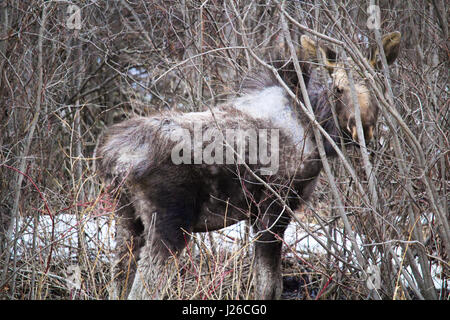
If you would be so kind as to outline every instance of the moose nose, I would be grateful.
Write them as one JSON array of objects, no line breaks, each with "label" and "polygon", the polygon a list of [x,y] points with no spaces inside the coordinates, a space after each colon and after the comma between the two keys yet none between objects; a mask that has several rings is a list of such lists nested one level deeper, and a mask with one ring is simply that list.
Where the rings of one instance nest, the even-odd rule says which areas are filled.
[{"label": "moose nose", "polygon": [[366,142],[368,142],[372,140],[373,136],[373,130],[374,128],[371,124],[365,131],[364,133]]},{"label": "moose nose", "polygon": [[[373,125],[368,126],[370,127],[365,127],[363,128],[365,141],[367,143],[371,141],[373,137],[373,129],[374,129]],[[350,127],[346,127],[350,134],[351,132],[352,139],[356,142],[358,142],[357,128],[356,125],[352,125],[350,129]]]}]

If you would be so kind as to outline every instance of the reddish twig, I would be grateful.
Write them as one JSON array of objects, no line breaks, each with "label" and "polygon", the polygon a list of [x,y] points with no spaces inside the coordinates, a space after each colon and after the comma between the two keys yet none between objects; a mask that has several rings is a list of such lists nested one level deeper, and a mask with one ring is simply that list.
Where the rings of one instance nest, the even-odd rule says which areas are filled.
[{"label": "reddish twig", "polygon": [[330,276],[328,279],[328,280],[321,290],[316,297],[315,300],[318,300],[326,289],[331,282],[333,278]]},{"label": "reddish twig", "polygon": [[45,273],[46,275],[49,269],[53,250],[53,242],[55,230],[54,216],[51,211],[47,202],[44,196],[38,187],[31,178],[30,176],[25,173],[24,173],[18,169],[5,164],[0,164],[0,166],[3,166],[20,174],[27,178],[28,180],[34,187],[37,191],[44,203],[44,205],[50,217],[52,223],[51,236],[51,240],[50,251],[47,259],[47,263],[44,274]]}]

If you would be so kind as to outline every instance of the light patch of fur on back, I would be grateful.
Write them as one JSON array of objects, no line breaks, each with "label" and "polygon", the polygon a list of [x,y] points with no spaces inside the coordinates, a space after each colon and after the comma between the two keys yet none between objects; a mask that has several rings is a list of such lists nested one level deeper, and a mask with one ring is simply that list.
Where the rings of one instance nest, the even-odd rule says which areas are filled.
[{"label": "light patch of fur on back", "polygon": [[235,108],[250,115],[254,118],[260,118],[273,121],[277,119],[282,112],[284,115],[289,108],[289,102],[281,87],[271,86],[273,87],[266,88],[260,91],[256,91],[245,95],[236,99],[234,103]]},{"label": "light patch of fur on back", "polygon": [[287,135],[292,138],[292,142],[296,145],[298,150],[301,150],[305,153],[309,153],[313,148],[313,142],[307,137],[305,142],[305,132],[292,107],[284,89],[278,86],[272,86],[258,91],[254,91],[236,99],[233,104],[235,108],[247,114],[256,119],[268,120],[273,123],[273,128],[278,128],[284,132]]}]

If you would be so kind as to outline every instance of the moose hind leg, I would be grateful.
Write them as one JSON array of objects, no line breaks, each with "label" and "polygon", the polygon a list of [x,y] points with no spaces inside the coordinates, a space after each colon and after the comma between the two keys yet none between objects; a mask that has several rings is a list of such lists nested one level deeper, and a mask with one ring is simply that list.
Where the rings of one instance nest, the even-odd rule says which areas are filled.
[{"label": "moose hind leg", "polygon": [[[282,288],[281,259],[282,243],[284,232],[289,222],[288,217],[280,217],[277,221],[277,215],[270,215],[266,212],[265,217],[255,223],[253,227],[256,235],[255,246],[255,252],[253,270],[253,274],[254,278],[256,299],[261,299],[268,300],[277,299],[281,298]],[[278,214],[283,211],[281,209]]]},{"label": "moose hind leg", "polygon": [[182,251],[189,240],[189,234],[192,230],[194,209],[193,202],[185,199],[173,200],[164,207],[157,206],[156,210],[146,222],[144,234],[146,238],[145,245],[141,250],[138,268],[128,299],[135,300],[164,299],[167,295],[167,289],[176,273],[175,263],[168,258],[175,257]]},{"label": "moose hind leg", "polygon": [[140,249],[143,245],[142,231],[144,231],[144,227],[140,219],[136,215],[135,209],[126,196],[122,195],[119,202],[119,206],[116,215],[116,245],[115,260],[112,267],[112,286],[110,294],[110,299],[125,299],[127,296],[133,282],[136,269],[136,262],[138,259]]}]

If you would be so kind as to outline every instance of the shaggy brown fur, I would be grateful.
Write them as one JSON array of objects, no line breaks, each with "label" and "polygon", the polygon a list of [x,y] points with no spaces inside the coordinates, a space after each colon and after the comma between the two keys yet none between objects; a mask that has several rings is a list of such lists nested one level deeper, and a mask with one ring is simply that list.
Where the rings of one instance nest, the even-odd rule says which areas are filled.
[{"label": "shaggy brown fur", "polygon": [[[226,129],[254,130],[277,129],[279,145],[279,164],[275,174],[260,176],[274,186],[292,209],[298,208],[311,194],[322,166],[309,123],[298,110],[294,110],[294,103],[272,75],[262,72],[249,77],[243,84],[243,96],[206,112],[184,113],[169,111],[146,118],[135,118],[113,126],[106,131],[99,142],[97,156],[101,158],[99,169],[102,176],[113,185],[118,193],[117,228],[117,262],[115,268],[116,298],[142,299],[163,297],[159,284],[166,279],[163,272],[167,258],[180,252],[189,240],[189,233],[217,230],[242,220],[249,221],[258,237],[255,246],[254,280],[257,298],[273,299],[280,297],[282,288],[281,273],[281,240],[290,219],[283,207],[265,187],[255,179],[242,164],[203,163],[173,164],[173,150],[179,146],[179,140],[173,138],[186,131],[195,136],[196,127],[200,123],[202,136],[207,132],[224,135]],[[334,139],[338,138],[340,130],[333,120],[327,89],[318,83],[315,74],[304,64],[304,78],[316,117],[323,127]],[[352,129],[353,104],[346,98],[338,94],[337,102],[340,127]],[[372,127],[377,119],[376,105],[369,99],[361,98],[361,114],[364,128]],[[280,73],[295,92],[298,82],[295,72],[287,65]],[[253,172],[261,175],[264,164],[259,161],[251,163],[247,139],[243,156]],[[335,86],[341,86],[346,77],[337,69],[331,72]],[[196,147],[205,150],[211,141],[204,141],[202,146],[190,145],[192,158]],[[315,49],[311,41],[301,38],[305,50]],[[330,156],[334,155],[334,151],[329,143],[325,141],[326,154]],[[223,155],[231,146],[223,145]],[[270,142],[274,131],[268,130]],[[269,143],[268,148],[273,152]]]}]

